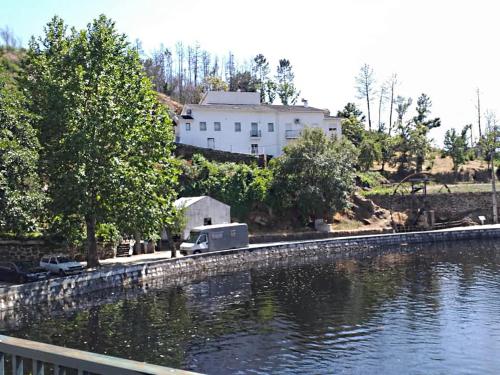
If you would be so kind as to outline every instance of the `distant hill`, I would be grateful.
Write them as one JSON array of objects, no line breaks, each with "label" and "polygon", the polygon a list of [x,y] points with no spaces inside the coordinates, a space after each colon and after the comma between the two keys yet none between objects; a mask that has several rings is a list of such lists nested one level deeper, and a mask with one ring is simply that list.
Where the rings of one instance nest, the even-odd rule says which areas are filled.
[{"label": "distant hill", "polygon": [[17,49],[6,47],[0,47],[0,70],[4,75],[8,77],[12,84],[15,84],[15,80],[19,77],[19,75],[22,71],[21,62],[26,52],[24,49]]}]

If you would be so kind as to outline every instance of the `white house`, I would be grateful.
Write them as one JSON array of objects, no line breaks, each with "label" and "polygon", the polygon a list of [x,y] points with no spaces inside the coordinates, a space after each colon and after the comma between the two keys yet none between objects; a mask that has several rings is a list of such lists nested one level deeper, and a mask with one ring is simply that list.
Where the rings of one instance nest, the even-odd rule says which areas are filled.
[{"label": "white house", "polygon": [[[184,239],[188,237],[192,228],[205,225],[210,225],[230,223],[231,222],[230,213],[230,206],[208,196],[200,196],[196,197],[186,197],[177,199],[174,204],[177,209],[185,208],[186,224],[184,230]],[[167,240],[167,235],[166,231],[163,231],[161,236],[163,240]]]},{"label": "white house", "polygon": [[260,94],[256,92],[233,92],[213,91],[205,94],[199,104],[185,104],[176,121],[176,139],[178,143],[232,152],[250,154],[263,154],[275,156],[281,155],[284,146],[298,137],[305,127],[321,128],[328,135],[341,137],[341,127],[340,118],[331,116],[328,110],[310,107],[304,99],[302,105],[273,105],[260,103]]}]

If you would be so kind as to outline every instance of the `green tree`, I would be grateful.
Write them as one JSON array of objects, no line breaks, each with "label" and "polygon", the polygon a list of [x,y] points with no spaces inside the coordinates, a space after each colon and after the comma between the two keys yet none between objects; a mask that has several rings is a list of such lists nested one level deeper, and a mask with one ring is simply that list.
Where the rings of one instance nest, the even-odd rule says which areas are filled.
[{"label": "green tree", "polygon": [[217,76],[209,76],[205,78],[204,83],[204,87],[205,87],[207,91],[228,91],[229,89],[229,85],[221,78]]},{"label": "green tree", "polygon": [[266,83],[268,80],[268,76],[270,72],[269,63],[262,53],[255,56],[254,61],[253,72],[256,79],[256,87],[260,94],[261,103],[266,103]]},{"label": "green tree", "polygon": [[39,119],[37,123],[43,150],[42,170],[48,182],[48,192],[52,201],[52,213],[80,217],[85,224],[89,266],[98,266],[95,226],[99,223],[115,223],[124,233],[141,233],[148,236],[158,232],[164,223],[171,219],[169,212],[174,200],[177,170],[171,156],[171,147],[173,136],[171,122],[163,106],[159,104],[151,83],[143,71],[137,52],[128,43],[125,36],[117,33],[113,22],[101,15],[83,30],[73,30],[69,35],[62,19],[56,17],[46,26],[44,39],[30,41],[26,70],[26,84],[32,96],[32,109]]},{"label": "green tree", "polygon": [[413,118],[414,128],[411,133],[412,137],[410,139],[412,148],[413,148],[415,157],[416,171],[421,172],[424,161],[430,148],[430,142],[428,138],[428,132],[432,129],[440,126],[441,122],[440,118],[436,118],[430,119],[429,117],[431,110],[432,104],[431,100],[425,93],[421,94],[417,100],[417,108],[416,106],[417,115]]},{"label": "green tree", "polygon": [[300,94],[300,91],[297,90],[294,84],[294,74],[292,70],[292,65],[288,59],[280,59],[277,67],[276,82],[277,90],[277,94],[281,101],[282,105],[294,105]]},{"label": "green tree", "polygon": [[457,134],[456,129],[450,129],[446,131],[444,141],[444,154],[451,157],[453,161],[453,169],[455,173],[458,171],[459,166],[465,163],[466,159],[467,144],[466,143],[466,132],[462,132],[461,134]]},{"label": "green tree", "polygon": [[284,148],[283,155],[272,160],[270,164],[274,176],[273,183],[274,199],[278,205],[284,208],[293,208],[297,210],[304,220],[327,217],[336,212],[345,208],[348,203],[348,198],[354,186],[354,164],[357,159],[357,154],[352,144],[346,140],[338,140],[327,137],[321,129],[313,128],[306,128],[299,139]]},{"label": "green tree", "polygon": [[241,71],[243,72],[238,72],[233,75],[230,82],[229,86],[231,89],[231,91],[235,91],[239,90],[245,92],[257,92],[257,84],[254,76],[252,76],[251,72],[247,71]]},{"label": "green tree", "polygon": [[44,196],[39,178],[37,173],[39,145],[35,131],[32,125],[33,117],[26,109],[26,99],[13,85],[6,83],[10,80],[0,67],[0,232],[11,232],[18,234],[35,230],[37,226],[37,220],[42,211],[44,202]]},{"label": "green tree", "polygon": [[359,110],[355,104],[349,101],[342,110],[337,112],[337,117],[342,118],[342,135],[350,141],[357,147],[361,144],[365,136],[364,124],[365,118],[361,110]]},{"label": "green tree", "polygon": [[373,139],[373,137],[366,137],[362,142],[359,148],[359,152],[358,163],[360,167],[363,171],[368,171],[372,167],[374,163],[380,161],[382,158],[382,151],[381,146],[377,139]]},{"label": "green tree", "polygon": [[274,81],[270,80],[269,79],[266,83],[265,87],[267,99],[267,103],[270,104],[271,104],[275,101],[277,92],[277,85]]}]

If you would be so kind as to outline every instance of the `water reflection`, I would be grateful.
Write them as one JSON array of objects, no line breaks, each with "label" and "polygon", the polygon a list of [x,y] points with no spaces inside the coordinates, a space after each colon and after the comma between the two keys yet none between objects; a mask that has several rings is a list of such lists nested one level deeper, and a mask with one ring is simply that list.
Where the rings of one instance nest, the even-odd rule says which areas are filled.
[{"label": "water reflection", "polygon": [[500,349],[500,245],[492,242],[466,242],[435,246],[424,245],[406,248],[400,253],[388,252],[378,257],[343,260],[332,256],[310,261],[291,261],[271,263],[259,268],[243,268],[237,273],[212,276],[196,282],[158,284],[119,292],[115,291],[117,300],[105,295],[88,302],[85,309],[52,311],[51,316],[29,312],[17,312],[13,324],[6,325],[3,331],[13,335],[71,347],[214,374],[253,373],[290,373],[325,374],[338,373],[499,373],[500,359],[496,354]]}]

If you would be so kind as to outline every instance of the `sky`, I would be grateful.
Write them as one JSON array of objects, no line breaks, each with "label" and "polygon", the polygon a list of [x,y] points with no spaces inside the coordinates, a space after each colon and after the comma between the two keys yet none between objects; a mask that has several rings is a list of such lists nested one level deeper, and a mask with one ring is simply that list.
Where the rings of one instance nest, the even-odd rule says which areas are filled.
[{"label": "sky", "polygon": [[[162,45],[173,46],[178,40],[190,45],[197,41],[203,49],[222,55],[231,50],[238,59],[249,59],[261,52],[276,66],[279,58],[289,58],[293,67],[296,85],[301,91],[301,98],[306,98],[311,106],[330,109],[333,115],[349,101],[356,101],[365,112],[364,102],[356,99],[355,77],[365,62],[373,68],[378,85],[396,73],[400,83],[395,94],[412,97],[415,103],[421,92],[429,95],[433,101],[432,115],[442,119],[442,127],[431,131],[435,144],[441,144],[446,130],[452,128],[461,129],[465,124],[472,123],[477,137],[476,89],[480,88],[482,112],[489,110],[500,114],[499,31],[497,20],[500,13],[500,2],[493,0],[329,0],[287,0],[92,0],[0,0],[0,27],[9,26],[25,46],[32,35],[42,35],[44,25],[57,13],[69,25],[81,28],[102,12],[114,20],[119,31],[127,34],[130,40],[140,39],[147,54]],[[371,120],[377,122],[376,109]],[[386,111],[384,122],[388,123],[388,115]]]}]

